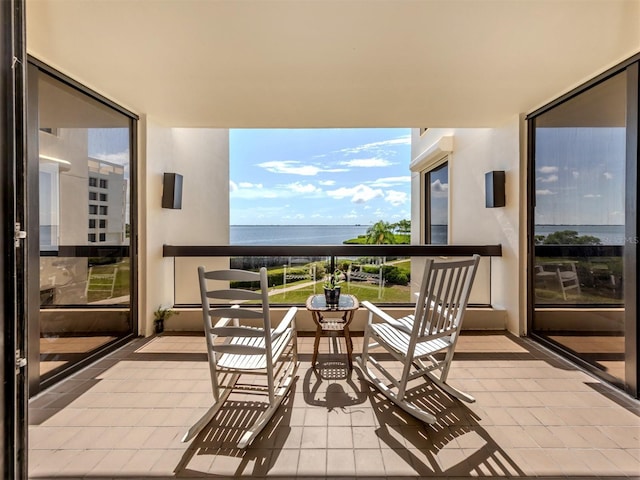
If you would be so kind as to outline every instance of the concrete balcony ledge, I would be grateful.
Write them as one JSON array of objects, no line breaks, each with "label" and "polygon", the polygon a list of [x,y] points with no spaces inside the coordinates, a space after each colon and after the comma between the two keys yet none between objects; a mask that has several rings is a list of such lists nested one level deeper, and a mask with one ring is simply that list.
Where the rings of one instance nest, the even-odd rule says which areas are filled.
[{"label": "concrete balcony ledge", "polygon": [[[506,330],[507,320],[507,310],[488,307],[479,307],[475,308],[468,308],[466,314],[462,330],[485,330],[502,331]],[[165,321],[165,332],[196,332],[203,331],[202,312],[201,308],[176,308],[180,314]],[[297,329],[302,332],[311,332],[316,330],[312,318],[311,313],[303,306],[298,308],[296,320]],[[363,307],[356,312],[350,329],[354,332],[363,332],[367,319],[367,312]],[[386,311],[395,316],[403,316],[412,313],[413,309],[409,307],[385,307]],[[272,321],[277,325],[287,311],[287,307],[273,307],[272,312]],[[329,313],[327,317],[338,314]]]}]

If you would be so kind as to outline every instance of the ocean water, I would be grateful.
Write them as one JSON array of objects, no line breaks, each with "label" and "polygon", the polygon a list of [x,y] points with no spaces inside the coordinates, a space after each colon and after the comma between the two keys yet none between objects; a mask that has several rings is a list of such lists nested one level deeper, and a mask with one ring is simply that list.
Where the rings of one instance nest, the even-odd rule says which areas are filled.
[{"label": "ocean water", "polygon": [[230,225],[230,245],[237,245],[339,245],[345,241],[365,234],[368,229],[368,225]]},{"label": "ocean water", "polygon": [[[231,225],[230,230],[230,245],[338,245],[347,240],[366,234],[368,225]],[[599,238],[603,245],[623,245],[625,237],[624,225],[535,225],[535,235],[547,235],[556,231],[567,230],[575,230],[580,235],[589,235]],[[434,241],[442,241],[446,236],[446,230],[434,229]]]}]

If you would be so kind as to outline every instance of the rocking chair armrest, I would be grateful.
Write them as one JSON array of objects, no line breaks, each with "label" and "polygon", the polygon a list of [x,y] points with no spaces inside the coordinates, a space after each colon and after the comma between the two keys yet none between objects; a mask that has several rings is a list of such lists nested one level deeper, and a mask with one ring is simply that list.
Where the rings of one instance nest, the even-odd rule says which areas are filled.
[{"label": "rocking chair armrest", "polygon": [[290,307],[283,319],[278,326],[273,332],[272,337],[274,339],[276,338],[286,331],[286,329],[290,327],[291,324],[295,318],[297,311],[297,307]]},{"label": "rocking chair armrest", "polygon": [[363,301],[361,304],[373,314],[392,326],[409,334],[412,332],[406,328],[406,326],[399,322],[394,318],[390,315],[378,307],[368,301]]}]

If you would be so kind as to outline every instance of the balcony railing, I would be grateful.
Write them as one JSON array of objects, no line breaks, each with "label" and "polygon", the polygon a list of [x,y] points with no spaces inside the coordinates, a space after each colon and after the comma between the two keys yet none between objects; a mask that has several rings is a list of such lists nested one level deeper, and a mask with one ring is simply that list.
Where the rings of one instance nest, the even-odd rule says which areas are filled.
[{"label": "balcony railing", "polygon": [[257,268],[267,266],[270,277],[270,292],[272,305],[302,305],[309,294],[321,292],[324,277],[339,268],[344,282],[343,291],[354,294],[361,299],[369,299],[381,304],[406,305],[412,303],[412,292],[416,291],[420,279],[412,277],[421,273],[421,266],[425,257],[461,257],[479,254],[482,258],[470,300],[471,305],[491,306],[491,257],[498,257],[502,255],[501,245],[288,245],[186,246],[164,245],[163,256],[174,258],[174,272],[175,290],[174,305],[179,307],[196,306],[200,304],[196,273],[196,266],[203,265],[207,268]]}]

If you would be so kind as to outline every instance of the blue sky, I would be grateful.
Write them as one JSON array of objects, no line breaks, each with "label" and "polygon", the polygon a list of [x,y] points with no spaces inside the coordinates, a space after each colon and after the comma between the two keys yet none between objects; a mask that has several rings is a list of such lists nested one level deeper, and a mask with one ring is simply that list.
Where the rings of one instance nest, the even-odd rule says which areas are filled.
[{"label": "blue sky", "polygon": [[230,225],[351,225],[356,224],[369,225],[381,220],[393,223],[403,219],[410,219],[410,129],[243,129],[230,131]]}]

